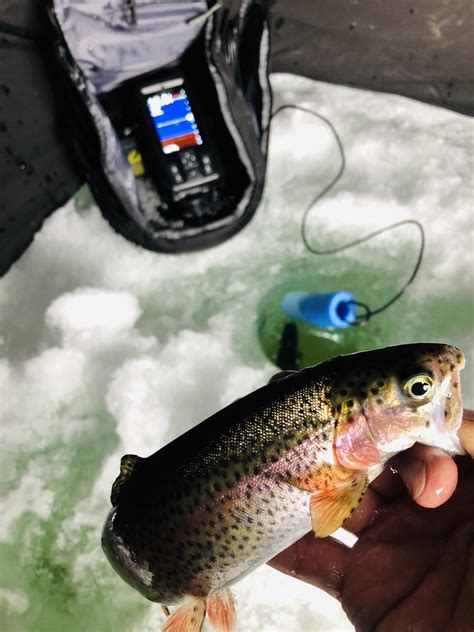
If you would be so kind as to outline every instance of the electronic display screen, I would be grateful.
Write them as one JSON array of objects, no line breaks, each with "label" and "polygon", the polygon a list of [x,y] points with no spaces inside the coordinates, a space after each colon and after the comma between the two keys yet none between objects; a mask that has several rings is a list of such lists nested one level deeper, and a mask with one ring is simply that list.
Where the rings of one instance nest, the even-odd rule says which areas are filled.
[{"label": "electronic display screen", "polygon": [[179,151],[184,148],[202,144],[203,142],[185,90],[182,85],[166,88],[146,95],[147,108],[152,118],[157,135],[160,141],[163,152],[167,154]]}]

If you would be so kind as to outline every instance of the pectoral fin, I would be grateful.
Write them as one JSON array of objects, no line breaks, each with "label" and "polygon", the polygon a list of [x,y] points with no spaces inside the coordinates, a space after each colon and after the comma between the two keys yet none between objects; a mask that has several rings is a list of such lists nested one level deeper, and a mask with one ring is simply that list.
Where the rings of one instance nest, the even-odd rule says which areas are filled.
[{"label": "pectoral fin", "polygon": [[206,612],[206,603],[204,599],[190,598],[167,617],[162,628],[162,632],[201,632],[203,625]]},{"label": "pectoral fin", "polygon": [[206,601],[206,612],[213,628],[217,632],[230,632],[233,630],[236,616],[234,603],[231,591],[228,589],[224,589],[208,597]]},{"label": "pectoral fin", "polygon": [[232,594],[229,589],[223,589],[205,599],[193,597],[188,598],[183,604],[167,616],[161,632],[201,632],[203,626],[206,612],[213,630],[217,632],[232,632],[235,622],[236,613]]},{"label": "pectoral fin", "polygon": [[354,473],[351,479],[345,484],[316,491],[310,498],[310,508],[313,531],[316,537],[326,537],[342,525],[344,521],[359,504],[368,486],[368,480],[365,473]]}]

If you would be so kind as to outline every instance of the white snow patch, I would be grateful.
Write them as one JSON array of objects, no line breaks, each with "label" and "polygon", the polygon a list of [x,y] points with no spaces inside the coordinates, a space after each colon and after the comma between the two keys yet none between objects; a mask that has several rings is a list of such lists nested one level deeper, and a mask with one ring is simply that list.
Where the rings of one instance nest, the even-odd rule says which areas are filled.
[{"label": "white snow patch", "polygon": [[9,610],[16,614],[24,614],[28,609],[29,605],[29,601],[28,597],[24,592],[20,591],[16,591],[3,588],[0,588],[0,599],[6,602]]},{"label": "white snow patch", "polygon": [[36,514],[43,519],[47,519],[50,515],[52,508],[54,496],[53,492],[45,487],[44,483],[36,476],[29,471],[22,476],[18,486],[7,494],[2,501],[2,519],[0,522],[0,541],[10,540],[13,534],[11,528],[15,521],[25,513],[32,512]]},{"label": "white snow patch", "polygon": [[60,330],[65,344],[70,344],[75,338],[84,339],[91,337],[104,339],[108,340],[131,329],[136,323],[141,314],[141,310],[136,296],[128,292],[94,288],[79,288],[71,292],[61,295],[48,307],[46,314],[46,321],[49,326]]},{"label": "white snow patch", "polygon": [[[131,451],[144,457],[229,403],[264,384],[275,370],[265,358],[257,343],[257,309],[263,294],[292,275],[312,279],[317,289],[329,274],[336,278],[349,272],[362,293],[369,287],[397,286],[410,275],[419,237],[411,228],[399,228],[339,257],[308,257],[301,242],[300,223],[304,208],[337,172],[339,158],[335,141],[324,123],[300,112],[286,111],[273,120],[265,198],[251,223],[235,237],[213,249],[174,257],[142,250],[113,231],[95,206],[79,214],[73,200],[49,218],[26,253],[0,282],[0,409],[1,481],[6,485],[0,534],[17,551],[19,563],[31,569],[43,536],[43,520],[57,520],[55,545],[71,573],[77,600],[70,606],[80,619],[82,607],[95,607],[98,628],[107,628],[112,617],[137,612],[133,630],[156,632],[162,619],[158,606],[150,606],[112,571],[100,548],[100,532],[110,505],[110,487],[119,471],[120,456]],[[328,248],[409,216],[421,220],[427,232],[425,257],[418,277],[404,297],[408,318],[396,323],[396,337],[424,337],[425,325],[439,316],[433,307],[448,296],[451,309],[438,332],[441,339],[449,323],[460,316],[458,303],[473,291],[471,192],[472,119],[394,96],[364,92],[288,76],[272,77],[276,108],[281,103],[300,103],[328,117],[339,132],[346,152],[347,168],[338,185],[311,210],[308,226],[309,243]],[[236,585],[238,632],[353,630],[337,602],[326,594],[264,566]],[[456,321],[447,341],[465,347],[468,363],[462,375],[465,405],[473,405],[472,372],[473,345],[462,326],[458,338]],[[32,608],[39,595],[20,581],[15,594],[25,595]],[[24,515],[29,517],[27,531],[16,538],[15,522]],[[21,610],[26,603],[8,595],[4,608],[11,602]],[[73,486],[79,474],[69,475],[69,466],[80,470],[81,485]],[[360,264],[373,271],[361,279]],[[392,267],[401,261],[405,277]],[[77,463],[77,456],[83,455],[84,467]]]}]

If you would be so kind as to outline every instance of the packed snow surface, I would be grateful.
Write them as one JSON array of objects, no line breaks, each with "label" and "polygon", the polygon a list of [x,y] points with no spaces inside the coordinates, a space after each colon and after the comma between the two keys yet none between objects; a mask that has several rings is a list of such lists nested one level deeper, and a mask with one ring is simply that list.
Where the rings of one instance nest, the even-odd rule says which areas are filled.
[{"label": "packed snow surface", "polygon": [[[27,252],[0,282],[0,426],[2,502],[0,528],[0,628],[7,631],[156,632],[162,619],[160,607],[149,603],[117,577],[100,549],[100,532],[109,507],[110,488],[123,453],[148,455],[228,403],[265,383],[275,370],[258,343],[257,325],[262,297],[283,282],[318,289],[347,289],[374,307],[389,299],[409,276],[417,257],[418,233],[406,226],[333,257],[317,257],[305,251],[299,234],[303,208],[337,171],[339,157],[333,136],[323,122],[301,112],[285,111],[273,122],[265,197],[253,221],[236,237],[211,250],[179,256],[160,255],[140,249],[114,232],[84,192],[50,217]],[[339,131],[347,156],[347,169],[341,181],[311,212],[308,231],[315,245],[332,247],[400,219],[415,218],[423,223],[427,236],[426,253],[417,278],[400,301],[359,331],[365,348],[408,342],[438,340],[460,345],[468,356],[463,378],[465,404],[474,406],[471,327],[473,314],[472,151],[473,122],[466,117],[404,99],[279,75],[272,78],[276,104],[297,103],[327,116]],[[324,593],[264,566],[236,586],[239,632],[302,632],[352,629],[336,601]]]}]

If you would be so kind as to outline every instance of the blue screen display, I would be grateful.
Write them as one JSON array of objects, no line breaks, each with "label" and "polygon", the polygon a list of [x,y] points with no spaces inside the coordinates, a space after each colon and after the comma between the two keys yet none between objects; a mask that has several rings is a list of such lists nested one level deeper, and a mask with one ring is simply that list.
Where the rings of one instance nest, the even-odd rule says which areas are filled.
[{"label": "blue screen display", "polygon": [[179,151],[184,148],[202,144],[202,139],[193,113],[185,89],[181,86],[150,94],[146,99],[147,106],[153,121],[156,132],[161,143],[163,152],[167,154]]}]

